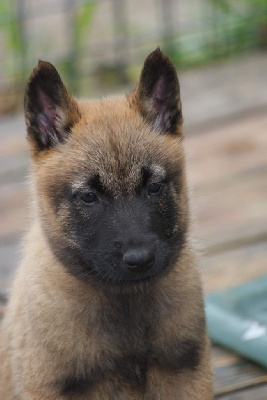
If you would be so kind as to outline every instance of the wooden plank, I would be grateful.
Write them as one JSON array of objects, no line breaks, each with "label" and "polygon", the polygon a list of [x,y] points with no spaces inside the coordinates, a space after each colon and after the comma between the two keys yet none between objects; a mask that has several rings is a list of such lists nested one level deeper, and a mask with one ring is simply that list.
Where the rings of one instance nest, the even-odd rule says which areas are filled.
[{"label": "wooden plank", "polygon": [[232,351],[232,350],[224,348],[216,344],[213,344],[211,348],[211,358],[213,370],[214,369],[226,366],[239,363],[241,361],[242,357]]},{"label": "wooden plank", "polygon": [[207,249],[210,253],[222,250],[226,247],[240,245],[240,242],[247,242],[253,237],[259,238],[267,237],[267,204],[266,200],[267,190],[266,180],[267,176],[267,138],[266,133],[267,115],[259,115],[220,126],[199,135],[191,136],[185,140],[185,148],[189,154],[188,171],[189,182],[193,187],[192,197],[194,224],[192,236],[199,240],[202,247]]},{"label": "wooden plank", "polygon": [[242,284],[267,274],[266,262],[267,258],[267,240],[254,243],[235,249],[204,257],[201,263],[201,270],[203,278],[205,293],[221,290]]},{"label": "wooden plank", "polygon": [[27,192],[27,188],[26,184],[14,182],[14,183],[1,184],[0,212],[0,218],[1,222],[0,227],[0,238],[1,242],[8,240],[14,236],[17,236],[22,233],[25,228],[29,225],[29,217],[27,204],[28,198]]},{"label": "wooden plank", "polygon": [[8,135],[9,136],[3,138],[1,145],[0,153],[0,157],[14,157],[21,153],[25,153],[27,151],[28,147],[26,136],[26,133],[17,135],[19,134],[12,132]]},{"label": "wooden plank", "polygon": [[267,382],[267,374],[260,368],[255,365],[251,364],[244,360],[239,363],[222,367],[216,368],[214,371],[214,395],[220,395],[229,393],[249,387],[258,385]]},{"label": "wooden plank", "polygon": [[245,175],[237,180],[229,182],[228,187],[215,188],[214,192],[206,193],[206,196],[199,196],[192,199],[193,207],[193,215],[196,215],[193,228],[192,237],[197,239],[210,253],[222,250],[228,246],[233,247],[232,243],[242,244],[242,241],[247,241],[254,237],[267,237],[267,186],[266,182],[267,176],[267,168],[251,174],[249,177]]},{"label": "wooden plank", "polygon": [[10,139],[10,137],[18,137],[26,133],[25,122],[25,120],[23,114],[18,114],[20,115],[12,115],[12,117],[8,116],[1,116],[0,123],[0,133],[1,139],[5,141]]},{"label": "wooden plank", "polygon": [[28,165],[29,161],[28,159],[27,152],[17,154],[15,157],[14,155],[9,157],[8,156],[4,156],[0,158],[0,184],[2,187],[2,184],[17,182],[20,183],[24,182],[26,176],[28,172]]},{"label": "wooden plank", "polygon": [[26,169],[28,164],[28,145],[26,137],[26,130],[24,118],[21,114],[18,116],[14,116],[11,118],[1,118],[0,122],[0,135],[1,139],[0,154],[0,185],[3,181],[8,182],[13,182],[13,175],[17,176],[18,175],[22,178],[25,174]]},{"label": "wooden plank", "polygon": [[267,137],[266,133],[267,119],[266,113],[252,116],[214,127],[199,135],[196,134],[189,137],[185,138],[185,149],[188,155],[188,175],[190,184],[195,188],[211,186],[219,184],[221,186],[224,181],[228,182],[233,177],[238,175],[242,172],[247,172],[265,165],[267,165],[266,152],[267,154]]},{"label": "wooden plank", "polygon": [[263,384],[265,385],[261,385],[234,393],[224,396],[219,396],[214,399],[219,400],[266,400],[267,398],[267,384]]},{"label": "wooden plank", "polygon": [[221,347],[216,345],[212,346],[211,360],[214,373],[214,395],[220,395],[229,393],[267,382],[267,371],[253,363],[239,356],[230,350]]}]

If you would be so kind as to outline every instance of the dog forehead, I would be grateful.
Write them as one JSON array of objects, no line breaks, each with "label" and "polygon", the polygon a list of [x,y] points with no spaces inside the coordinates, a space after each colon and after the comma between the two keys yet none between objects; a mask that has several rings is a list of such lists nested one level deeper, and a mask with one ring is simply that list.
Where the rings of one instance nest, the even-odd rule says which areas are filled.
[{"label": "dog forehead", "polygon": [[104,137],[104,135],[88,140],[82,145],[77,158],[78,165],[76,164],[75,169],[78,173],[76,186],[89,182],[97,176],[99,180],[99,184],[103,185],[111,193],[117,195],[122,192],[132,192],[136,186],[142,183],[146,172],[149,168],[150,175],[154,174],[158,176],[162,176],[165,170],[163,166],[159,164],[159,160],[155,161],[154,156],[157,160],[153,143],[150,143],[146,140],[142,141],[141,135],[133,136],[131,134],[127,135],[117,134],[115,130],[114,132],[109,132],[109,136]]},{"label": "dog forehead", "polygon": [[73,168],[78,172],[77,177],[77,185],[89,178],[93,176],[98,176],[101,183],[110,191],[131,191],[142,181],[144,168],[149,168],[152,173],[161,180],[165,174],[165,166],[168,162],[169,154],[169,148],[168,141],[165,137],[154,132],[150,126],[146,123],[142,117],[129,107],[125,98],[121,99],[113,98],[100,101],[88,102],[82,103],[82,117],[77,126],[75,126],[70,144],[70,150]]}]

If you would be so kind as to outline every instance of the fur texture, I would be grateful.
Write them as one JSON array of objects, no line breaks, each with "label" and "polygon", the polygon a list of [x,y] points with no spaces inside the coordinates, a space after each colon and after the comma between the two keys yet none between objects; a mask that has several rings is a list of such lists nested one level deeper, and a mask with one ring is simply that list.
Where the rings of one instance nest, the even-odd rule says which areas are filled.
[{"label": "fur texture", "polygon": [[7,400],[112,400],[212,400],[209,346],[206,330],[201,287],[196,259],[190,245],[188,234],[189,218],[182,143],[182,118],[179,85],[174,66],[158,48],[146,59],[137,89],[127,97],[77,102],[69,96],[57,72],[50,63],[40,62],[31,75],[25,92],[25,113],[32,159],[33,222],[26,241],[24,258],[16,277],[12,293],[1,328],[0,343],[0,398]]}]

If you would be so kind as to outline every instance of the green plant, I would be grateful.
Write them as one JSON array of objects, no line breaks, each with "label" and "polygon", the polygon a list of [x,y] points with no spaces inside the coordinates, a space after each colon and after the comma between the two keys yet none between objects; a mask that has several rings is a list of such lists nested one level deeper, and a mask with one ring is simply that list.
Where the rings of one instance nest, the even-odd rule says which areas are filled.
[{"label": "green plant", "polygon": [[165,46],[165,50],[179,67],[188,67],[206,64],[213,60],[227,57],[249,49],[258,47],[263,48],[267,46],[267,0],[238,0],[234,2],[230,0],[207,0],[208,8],[212,16],[207,18],[200,29],[193,31],[188,34],[177,37],[172,39],[172,45],[168,51],[168,46]]},{"label": "green plant", "polygon": [[254,44],[258,44],[259,47],[267,47],[267,42],[266,38],[267,34],[267,0],[239,0],[235,2],[228,0],[208,0],[219,10],[231,16],[235,21],[235,25],[232,36],[235,35],[237,40],[241,45],[247,42],[249,45]]},{"label": "green plant", "polygon": [[84,45],[85,35],[86,32],[90,27],[96,8],[97,4],[96,3],[91,1],[87,1],[84,5],[77,10],[76,15],[74,22],[74,44],[76,44],[80,46]]},{"label": "green plant", "polygon": [[20,35],[19,16],[18,17],[16,6],[13,1],[5,0],[0,0],[0,17],[1,15],[0,24],[0,29],[5,36],[5,42],[8,53],[11,53],[11,57],[8,58],[5,64],[5,70],[8,75],[17,74],[21,72],[21,64],[13,61],[20,58],[22,52],[23,46],[22,36]]},{"label": "green plant", "polygon": [[88,0],[82,6],[75,9],[72,20],[73,37],[73,41],[71,44],[71,48],[72,50],[69,56],[69,59],[65,65],[65,69],[70,85],[71,89],[75,92],[80,92],[79,81],[81,61],[81,50],[85,45],[87,39],[88,41],[88,36],[86,36],[90,30],[90,28],[97,5],[96,2]]}]

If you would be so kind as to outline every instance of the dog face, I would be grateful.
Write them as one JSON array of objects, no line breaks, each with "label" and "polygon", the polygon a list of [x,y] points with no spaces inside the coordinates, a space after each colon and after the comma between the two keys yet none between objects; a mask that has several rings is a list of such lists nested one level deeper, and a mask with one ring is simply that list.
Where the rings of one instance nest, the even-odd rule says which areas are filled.
[{"label": "dog face", "polygon": [[106,283],[110,285],[136,285],[168,272],[176,262],[185,241],[187,229],[187,199],[185,183],[181,128],[182,122],[179,86],[175,70],[170,61],[160,50],[156,50],[146,59],[137,89],[126,98],[110,98],[102,100],[77,102],[69,96],[56,71],[50,63],[40,62],[30,77],[25,93],[25,112],[29,140],[32,153],[34,185],[36,193],[37,211],[46,237],[52,251],[64,266],[74,275],[87,282]]}]

